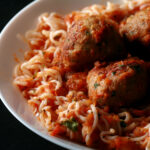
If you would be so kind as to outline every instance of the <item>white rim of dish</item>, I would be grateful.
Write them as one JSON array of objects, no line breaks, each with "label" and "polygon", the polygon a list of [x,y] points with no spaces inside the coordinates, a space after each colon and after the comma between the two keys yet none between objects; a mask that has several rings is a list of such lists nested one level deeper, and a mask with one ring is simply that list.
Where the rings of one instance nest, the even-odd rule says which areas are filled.
[{"label": "white rim of dish", "polygon": [[[2,102],[12,115],[20,122],[31,131],[48,141],[67,149],[76,150],[78,146],[78,148],[79,148],[83,150],[92,150],[92,148],[89,148],[83,145],[79,145],[79,144],[72,143],[72,145],[65,144],[63,141],[65,140],[63,138],[62,141],[60,141],[51,137],[52,136],[45,135],[37,130],[38,129],[33,128],[30,124],[23,120],[13,109],[5,100],[5,99],[1,91],[1,88],[0,90],[0,98]],[[10,19],[10,20],[5,26],[0,33],[0,41],[2,37],[2,36],[5,32],[10,25],[11,27],[11,25],[14,21],[15,20],[23,13],[28,9],[31,7],[32,7],[37,3],[41,1],[42,0],[34,0],[34,1],[29,3],[28,5],[23,8]],[[76,146],[76,147],[72,147],[75,146]],[[59,139],[61,139],[60,137]]]}]

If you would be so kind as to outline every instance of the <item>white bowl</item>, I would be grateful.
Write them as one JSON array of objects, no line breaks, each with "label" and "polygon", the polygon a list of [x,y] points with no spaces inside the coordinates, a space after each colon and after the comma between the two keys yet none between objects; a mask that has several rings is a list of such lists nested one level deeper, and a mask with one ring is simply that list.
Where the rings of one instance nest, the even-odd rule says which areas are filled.
[{"label": "white bowl", "polygon": [[[3,102],[10,112],[23,124],[38,135],[49,141],[59,145],[66,148],[74,150],[88,150],[92,149],[85,146],[84,146],[71,142],[68,140],[64,140],[60,138],[50,136],[46,130],[42,127],[41,128],[40,124],[32,114],[32,112],[28,106],[27,102],[26,101],[22,96],[18,89],[15,88],[12,83],[13,78],[12,77],[13,70],[16,63],[14,60],[14,54],[17,54],[20,58],[23,57],[23,53],[20,52],[19,49],[25,49],[26,45],[21,41],[17,39],[16,35],[19,33],[23,35],[26,31],[36,27],[37,20],[38,16],[43,13],[46,12],[57,12],[61,14],[65,14],[70,12],[74,10],[80,9],[86,6],[97,3],[103,3],[107,1],[105,0],[36,0],[30,4],[18,13],[6,26],[1,33],[0,38],[0,97]],[[118,0],[114,0],[115,3]]]}]

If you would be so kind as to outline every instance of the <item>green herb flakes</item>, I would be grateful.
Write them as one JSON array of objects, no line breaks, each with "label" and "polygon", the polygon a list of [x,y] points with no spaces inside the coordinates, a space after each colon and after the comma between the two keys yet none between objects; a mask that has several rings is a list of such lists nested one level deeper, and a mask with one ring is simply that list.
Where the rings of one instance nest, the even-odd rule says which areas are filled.
[{"label": "green herb flakes", "polygon": [[116,92],[114,91],[113,90],[111,96],[114,97],[112,96],[116,96]]},{"label": "green herb flakes", "polygon": [[35,72],[33,76],[33,79],[35,79],[37,75],[37,72]]},{"label": "green herb flakes", "polygon": [[94,87],[95,89],[99,86],[101,85],[97,83],[94,83]]},{"label": "green herb flakes", "polygon": [[113,70],[112,75],[115,75],[116,73],[116,71],[114,71]]},{"label": "green herb flakes", "polygon": [[61,124],[68,128],[74,132],[78,130],[79,123],[74,119],[76,118],[72,118],[70,119],[65,121]]},{"label": "green herb flakes", "polygon": [[44,56],[46,52],[44,51],[42,51],[42,53]]},{"label": "green herb flakes", "polygon": [[75,98],[73,98],[72,101],[77,101],[77,99]]},{"label": "green herb flakes", "polygon": [[134,66],[129,66],[136,71],[138,74],[141,70],[141,67],[138,65],[132,65]]},{"label": "green herb flakes", "polygon": [[122,64],[121,64],[118,66],[121,68],[126,66]]},{"label": "green herb flakes", "polygon": [[104,99],[100,98],[96,101],[101,105],[103,104],[103,100]]},{"label": "green herb flakes", "polygon": [[90,32],[86,30],[85,33],[86,35],[90,35]]},{"label": "green herb flakes", "polygon": [[120,125],[123,129],[124,128],[127,126],[125,122],[122,120],[120,121]]}]

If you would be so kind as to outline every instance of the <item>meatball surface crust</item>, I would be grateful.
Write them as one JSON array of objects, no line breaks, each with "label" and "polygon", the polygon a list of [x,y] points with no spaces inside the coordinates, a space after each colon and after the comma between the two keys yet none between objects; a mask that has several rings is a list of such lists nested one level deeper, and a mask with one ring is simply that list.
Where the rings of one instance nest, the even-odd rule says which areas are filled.
[{"label": "meatball surface crust", "polygon": [[120,106],[129,105],[144,97],[147,91],[148,82],[147,71],[147,67],[145,62],[144,61],[137,58],[130,58],[123,61],[120,61],[112,63],[105,67],[101,67],[101,66],[102,65],[98,64],[89,72],[87,79],[88,88],[88,92],[90,99],[94,100],[99,106],[107,105],[117,107],[115,106]]},{"label": "meatball surface crust", "polygon": [[130,16],[126,19],[122,21],[119,28],[120,32],[121,35],[126,39],[127,43],[128,46],[129,44],[130,53],[135,56],[139,56],[141,58],[148,60],[150,60],[150,56],[149,58],[150,52],[150,7],[143,10],[139,11],[133,15]]},{"label": "meatball surface crust", "polygon": [[103,16],[87,16],[84,18],[80,17],[80,19],[78,19],[73,23],[68,32],[67,37],[64,43],[62,53],[62,57],[63,63],[67,66],[71,66],[85,65],[85,64],[94,62],[96,60],[106,60],[108,61],[117,59],[126,56],[126,51],[120,35],[119,35],[117,23]]}]

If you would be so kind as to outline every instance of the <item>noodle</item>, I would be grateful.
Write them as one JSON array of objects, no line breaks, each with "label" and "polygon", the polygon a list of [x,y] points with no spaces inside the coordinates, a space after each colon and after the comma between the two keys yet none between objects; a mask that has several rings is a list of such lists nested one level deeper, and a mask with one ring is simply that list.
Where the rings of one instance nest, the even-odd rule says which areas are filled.
[{"label": "noodle", "polygon": [[[136,142],[136,144],[141,144],[143,149],[150,150],[150,143],[148,140],[150,136],[150,119],[146,116],[140,117],[142,116],[135,117],[127,107],[124,111],[119,110],[117,113],[110,112],[106,107],[102,108],[98,107],[88,96],[86,87],[80,90],[80,86],[75,87],[74,83],[81,84],[79,80],[73,80],[67,88],[67,82],[69,74],[75,74],[73,70],[65,74],[63,69],[56,66],[52,63],[55,59],[59,62],[58,58],[62,48],[62,44],[66,38],[70,27],[78,15],[80,16],[105,15],[111,18],[111,15],[118,12],[122,19],[135,10],[142,9],[150,6],[150,0],[124,0],[124,4],[115,4],[108,2],[106,6],[95,4],[85,8],[80,11],[75,11],[65,16],[62,16],[56,13],[45,13],[38,17],[38,22],[39,21],[36,29],[28,31],[23,38],[28,44],[31,49],[24,54],[25,60],[16,65],[13,76],[14,76],[14,84],[19,88],[23,95],[27,100],[28,104],[32,106],[34,114],[53,136],[61,135],[68,136],[70,139],[82,142],[89,146],[93,146],[96,143],[106,143],[109,145],[114,145],[115,141],[120,137],[124,137],[128,139],[127,145],[131,142]],[[137,132],[138,128],[142,129]]]}]

